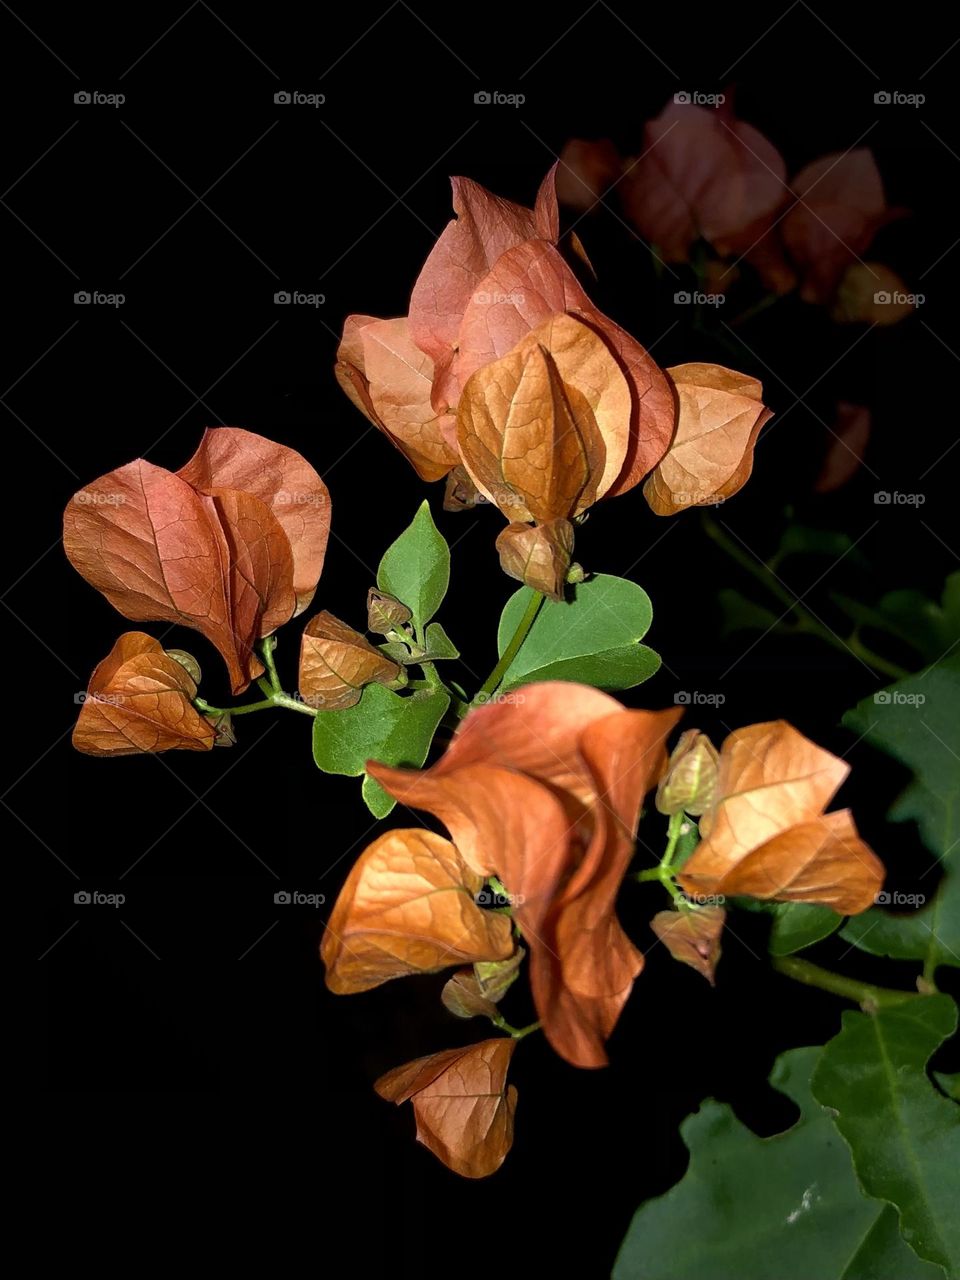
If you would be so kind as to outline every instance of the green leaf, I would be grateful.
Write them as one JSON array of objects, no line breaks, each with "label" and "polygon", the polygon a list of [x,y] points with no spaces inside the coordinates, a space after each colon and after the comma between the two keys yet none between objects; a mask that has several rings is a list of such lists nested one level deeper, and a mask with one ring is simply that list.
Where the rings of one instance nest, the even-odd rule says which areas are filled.
[{"label": "green leaf", "polygon": [[960,1101],[960,1073],[948,1073],[934,1072],[933,1075],[939,1086],[946,1096],[956,1101]]},{"label": "green leaf", "polygon": [[843,717],[843,724],[914,771],[916,779],[901,796],[888,816],[895,821],[916,819],[925,844],[943,860],[960,853],[960,654],[956,654],[918,674],[901,680],[861,702]]},{"label": "green leaf", "polygon": [[411,610],[416,626],[421,630],[437,610],[447,591],[450,573],[450,554],[448,545],[435,526],[428,504],[425,499],[408,527],[386,551],[380,563],[377,578],[378,587],[397,598]]},{"label": "green leaf", "polygon": [[772,912],[773,922],[768,941],[768,949],[774,956],[786,956],[811,946],[834,933],[843,922],[843,917],[825,906],[800,903],[776,903]]},{"label": "green leaf", "polygon": [[900,589],[885,594],[874,607],[842,594],[833,594],[834,602],[852,619],[862,626],[870,627],[893,636],[912,647],[927,663],[937,663],[954,645],[960,635],[960,572],[947,577],[941,603],[937,603],[917,589]]},{"label": "green leaf", "polygon": [[738,1121],[729,1106],[709,1100],[680,1127],[691,1161],[683,1179],[664,1195],[640,1207],[628,1231],[612,1274],[618,1280],[841,1280],[885,1209],[861,1193],[847,1151],[839,1140],[829,1112],[815,1102],[808,1085],[820,1051],[815,1047],[791,1050],[778,1058],[770,1082],[800,1106],[800,1119],[790,1130],[770,1138],[760,1138]]},{"label": "green leaf", "polygon": [[960,1110],[933,1087],[926,1074],[926,1061],[957,1027],[957,1008],[948,996],[921,997],[869,1014],[848,1011],[843,1015],[842,1030],[825,1048],[813,1076],[812,1089],[818,1101],[835,1112],[835,1124],[850,1147],[857,1176],[867,1194],[892,1204],[898,1209],[901,1234],[917,1255],[944,1268],[952,1276],[960,1269]]},{"label": "green leaf", "polygon": [[426,645],[426,654],[423,660],[432,661],[458,658],[460,655],[459,651],[450,639],[440,624],[434,622],[427,626],[425,635]]},{"label": "green leaf", "polygon": [[922,1260],[911,1250],[900,1235],[896,1210],[887,1204],[883,1209],[865,1236],[856,1253],[842,1274],[841,1280],[943,1280],[943,1273],[940,1268]]},{"label": "green leaf", "polygon": [[894,913],[876,907],[849,919],[841,933],[842,938],[869,954],[904,960],[923,961],[925,974],[930,978],[940,964],[960,967],[960,875],[955,869],[943,877],[931,901],[919,910],[909,913]]},{"label": "green leaf", "polygon": [[[562,680],[582,682],[607,691],[631,688],[652,676],[660,666],[660,658],[653,650],[639,643],[651,624],[652,608],[648,595],[641,587],[625,579],[599,574],[572,588],[570,601],[545,601],[502,684],[504,690],[535,681]],[[502,656],[522,618],[533,593],[524,586],[507,601],[500,620],[497,652]]]},{"label": "green leaf", "polygon": [[787,619],[780,614],[775,613],[766,607],[751,600],[735,589],[725,588],[718,591],[718,599],[722,613],[721,632],[722,638],[746,630],[759,630],[765,632],[771,630],[780,623],[786,623]]},{"label": "green leaf", "polygon": [[[320,711],[314,720],[313,751],[316,764],[323,772],[352,776],[364,774],[367,761],[372,760],[396,766],[420,767],[425,760],[438,726],[449,705],[449,697],[444,691],[424,690],[403,697],[375,683],[365,687],[360,701],[353,707],[340,711]],[[364,781],[362,795],[370,811],[378,817],[385,817],[396,803],[368,776]]]}]

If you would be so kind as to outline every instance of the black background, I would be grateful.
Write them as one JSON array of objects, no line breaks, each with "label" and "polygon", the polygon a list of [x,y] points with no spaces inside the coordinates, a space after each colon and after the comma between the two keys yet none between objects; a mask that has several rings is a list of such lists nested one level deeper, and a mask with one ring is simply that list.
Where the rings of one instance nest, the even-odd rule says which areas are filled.
[{"label": "black background", "polygon": [[[455,1024],[438,1004],[439,978],[401,983],[349,1000],[327,994],[315,951],[325,912],[274,906],[278,888],[334,894],[373,829],[354,780],[320,777],[311,762],[307,719],[278,714],[243,721],[234,751],[101,762],[71,751],[74,697],[126,623],[69,568],[57,544],[62,506],[81,484],[139,455],[176,469],[192,454],[205,424],[242,425],[297,448],[324,474],[333,496],[334,530],[316,603],[359,627],[378,560],[427,490],[340,394],[330,369],[345,314],[401,315],[420,264],[450,215],[447,174],[462,173],[525,203],[569,136],[613,136],[626,152],[639,148],[643,125],[677,89],[737,88],[738,113],[776,142],[792,171],[823,153],[869,144],[884,175],[889,202],[914,211],[882,233],[870,256],[891,263],[927,302],[896,330],[841,329],[792,300],[743,328],[740,360],[676,322],[672,280],[654,283],[647,254],[610,207],[577,224],[598,272],[595,300],[652,348],[660,364],[715,358],[761,378],[776,416],[759,447],[753,480],[717,517],[761,556],[773,550],[790,506],[802,521],[848,532],[870,564],[799,561],[790,582],[800,595],[827,569],[853,594],[912,584],[936,593],[957,562],[956,440],[956,191],[960,157],[954,87],[960,50],[929,4],[885,25],[871,5],[726,8],[594,4],[576,12],[536,6],[224,6],[220,4],[0,12],[18,75],[2,87],[7,117],[29,125],[5,133],[5,415],[10,497],[27,515],[7,518],[4,563],[8,697],[17,743],[4,786],[13,862],[36,869],[41,907],[34,944],[46,1001],[35,1077],[83,1119],[68,1169],[118,1124],[132,1171],[168,1150],[185,1205],[219,1186],[228,1149],[254,1219],[273,1221],[322,1253],[333,1238],[357,1246],[361,1273],[474,1274],[496,1253],[511,1267],[604,1276],[636,1204],[673,1184],[685,1165],[676,1125],[706,1095],[728,1100],[761,1133],[784,1127],[793,1109],[765,1083],[777,1052],[828,1037],[839,1027],[839,1002],[774,977],[763,962],[763,920],[748,918],[729,936],[716,993],[655,947],[613,1039],[606,1072],[575,1072],[534,1036],[517,1051],[512,1076],[520,1091],[515,1148],[501,1173],[482,1185],[457,1180],[412,1141],[412,1117],[372,1094],[376,1074],[413,1056],[477,1038],[477,1024]],[[880,683],[859,661],[812,640],[717,638],[716,587],[751,584],[705,540],[696,513],[661,521],[636,492],[597,509],[577,539],[585,566],[635,578],[652,594],[661,673],[623,699],[631,705],[668,706],[679,689],[724,694],[697,722],[713,734],[779,715],[852,760],[855,775],[843,794],[902,889],[916,885],[929,864],[911,829],[887,829],[882,814],[901,780],[898,770],[838,727],[841,714]],[[457,677],[474,688],[494,663],[495,619],[511,588],[496,569],[494,512],[445,515],[433,489],[434,514],[454,548],[455,579],[441,618],[467,659]],[[836,399],[870,403],[876,422],[865,471],[835,496],[811,493]],[[660,889],[625,889],[622,916],[645,949]],[[202,658],[209,701],[227,697],[220,661],[198,636],[170,636]],[[79,888],[127,894],[121,910],[73,906]],[[298,627],[282,634],[278,658],[287,688],[295,684]],[[927,94],[922,108],[873,105],[879,88]],[[924,493],[923,507],[876,507],[876,489]],[[277,290],[324,293],[321,308],[274,306]],[[473,104],[480,89],[526,94],[522,108]],[[122,307],[74,305],[79,289],[125,294]],[[326,94],[322,108],[274,104],[278,90]],[[73,104],[78,90],[126,94],[122,107]],[[845,970],[880,977],[876,963],[850,952]],[[271,1219],[265,1192],[289,1187],[287,1207]],[[213,1135],[212,1118],[227,1120],[229,1146]],[[846,944],[829,941],[821,955],[839,961]],[[508,1010],[524,1020],[523,995]]]}]

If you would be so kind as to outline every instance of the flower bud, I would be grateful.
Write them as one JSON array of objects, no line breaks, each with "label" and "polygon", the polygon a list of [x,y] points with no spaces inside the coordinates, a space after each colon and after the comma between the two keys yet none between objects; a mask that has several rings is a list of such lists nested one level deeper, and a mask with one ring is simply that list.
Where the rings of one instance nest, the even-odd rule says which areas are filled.
[{"label": "flower bud", "polygon": [[368,615],[368,630],[378,634],[387,635],[397,627],[407,623],[412,617],[410,609],[394,597],[375,588],[371,588],[368,593],[367,603]]},{"label": "flower bud", "polygon": [[701,815],[712,807],[716,795],[719,754],[707,737],[700,730],[692,729],[682,734],[671,756],[666,770],[658,786],[655,803],[659,812],[670,815],[684,812],[694,815]]}]

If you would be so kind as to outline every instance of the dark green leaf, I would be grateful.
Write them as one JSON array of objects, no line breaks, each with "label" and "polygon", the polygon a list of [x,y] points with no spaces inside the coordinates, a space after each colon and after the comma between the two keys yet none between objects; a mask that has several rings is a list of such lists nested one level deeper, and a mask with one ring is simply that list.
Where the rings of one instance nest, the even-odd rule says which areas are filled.
[{"label": "dark green leaf", "polygon": [[933,1075],[942,1092],[948,1097],[956,1101],[960,1101],[960,1073],[948,1073],[934,1072]]},{"label": "dark green leaf", "polygon": [[769,631],[787,619],[783,617],[784,610],[775,613],[765,606],[751,600],[738,591],[725,587],[718,592],[718,598],[722,613],[721,636],[725,638],[740,631],[751,630]]},{"label": "dark green leaf", "polygon": [[614,1280],[841,1280],[884,1208],[861,1194],[848,1155],[828,1112],[813,1100],[808,1083],[820,1051],[813,1047],[789,1051],[778,1058],[770,1082],[798,1104],[802,1116],[789,1131],[763,1140],[739,1122],[729,1107],[709,1100],[681,1126],[681,1134],[691,1153],[685,1178],[664,1195],[643,1205],[633,1219],[613,1271]]},{"label": "dark green leaf", "polygon": [[892,1206],[886,1205],[866,1234],[855,1255],[842,1275],[841,1280],[943,1280],[943,1273],[940,1268],[919,1258],[909,1247],[900,1235],[896,1210]]},{"label": "dark green leaf", "polygon": [[871,1013],[845,1012],[840,1034],[827,1044],[814,1073],[811,1087],[818,1101],[835,1112],[835,1124],[850,1147],[857,1176],[867,1194],[892,1204],[898,1209],[901,1235],[919,1256],[944,1268],[951,1276],[960,1270],[960,1110],[933,1087],[925,1071],[928,1059],[957,1026],[957,1008],[948,996],[921,997]]},{"label": "dark green leaf", "polygon": [[446,542],[434,524],[426,499],[409,526],[386,551],[379,566],[377,578],[378,587],[397,598],[411,610],[416,625],[422,629],[437,610],[447,591],[450,572],[450,552]]},{"label": "dark green leaf", "polygon": [[892,912],[876,907],[848,920],[840,935],[847,941],[870,954],[897,959],[923,961],[926,975],[931,976],[940,964],[960,967],[960,873],[954,868],[943,877],[931,901],[918,910],[908,913]]},{"label": "dark green leaf", "polygon": [[[315,762],[324,772],[352,776],[363,775],[368,760],[399,766],[418,767],[423,764],[438,726],[449,704],[449,697],[444,691],[424,690],[402,697],[380,685],[367,685],[356,706],[340,711],[321,711],[314,720],[313,749]],[[362,795],[369,809],[378,817],[385,817],[396,803],[369,777],[364,780]]]},{"label": "dark green leaf", "polygon": [[824,906],[804,903],[775,903],[773,913],[773,921],[768,941],[769,952],[776,956],[786,956],[811,946],[834,933],[841,925],[844,917]]},{"label": "dark green leaf", "polygon": [[875,746],[899,760],[917,776],[900,798],[889,815],[893,821],[917,819],[925,844],[943,860],[960,856],[960,661],[959,653],[866,699],[845,715],[842,722]]},{"label": "dark green leaf", "polygon": [[[546,600],[501,686],[505,689],[536,681],[563,680],[582,682],[601,689],[618,690],[633,687],[652,676],[660,666],[659,654],[638,642],[648,631],[652,618],[652,608],[646,592],[636,584],[610,575],[597,575],[571,589],[571,600],[560,602]],[[503,653],[521,621],[531,597],[530,588],[522,588],[509,599],[500,618],[498,652]]]}]

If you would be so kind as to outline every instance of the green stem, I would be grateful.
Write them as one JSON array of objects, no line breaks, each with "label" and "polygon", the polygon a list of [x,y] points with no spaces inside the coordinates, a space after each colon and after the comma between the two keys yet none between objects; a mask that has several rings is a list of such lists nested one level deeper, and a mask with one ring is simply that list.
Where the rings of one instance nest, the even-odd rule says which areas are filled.
[{"label": "green stem", "polygon": [[521,1039],[539,1029],[542,1025],[539,1020],[523,1028],[513,1028],[502,1016],[490,1019],[494,1026],[506,1032],[513,1038],[517,1040]]},{"label": "green stem", "polygon": [[499,686],[527,636],[534,623],[545,598],[542,593],[533,590],[530,600],[513,636],[495,667],[474,698],[472,705],[479,705],[487,701]]},{"label": "green stem", "polygon": [[832,972],[805,960],[792,956],[771,958],[772,967],[778,972],[795,980],[853,1001],[865,1009],[889,1007],[917,998],[917,993],[880,987]]},{"label": "green stem", "polygon": [[235,707],[221,708],[210,705],[202,698],[198,697],[194,699],[194,704],[201,713],[216,716],[230,715],[235,716],[273,708],[275,704],[272,694],[268,699]]},{"label": "green stem", "polygon": [[274,653],[277,643],[275,635],[270,635],[262,639],[260,647],[263,660],[272,690],[277,694],[283,691],[275,664]]},{"label": "green stem", "polygon": [[842,652],[852,653],[880,674],[895,679],[905,678],[909,672],[874,653],[855,636],[846,642],[822,624],[774,575],[766,564],[746,552],[726,534],[710,516],[703,515],[703,526],[710,539],[742,568],[763,585],[765,589],[797,616],[799,628],[813,634],[832,647]]},{"label": "green stem", "polygon": [[668,837],[663,857],[657,866],[633,874],[633,879],[641,883],[659,881],[671,896],[676,907],[681,910],[690,910],[692,907],[674,881],[673,862],[683,826],[686,819],[684,813],[680,812],[670,816],[668,824]]}]

